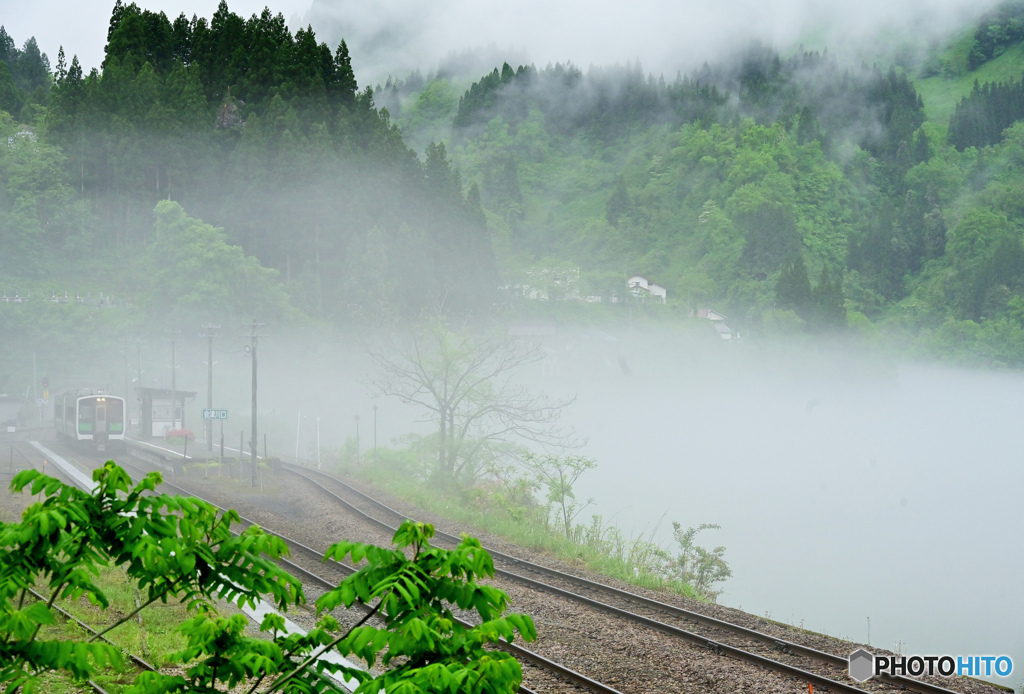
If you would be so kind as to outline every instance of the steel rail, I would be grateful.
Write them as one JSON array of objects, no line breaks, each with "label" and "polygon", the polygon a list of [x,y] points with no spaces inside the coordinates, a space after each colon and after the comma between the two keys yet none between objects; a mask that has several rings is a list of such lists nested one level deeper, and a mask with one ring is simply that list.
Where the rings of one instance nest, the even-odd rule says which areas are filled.
[{"label": "steel rail", "polygon": [[[144,660],[115,643],[87,624],[62,608],[54,604],[49,606],[65,618],[74,622],[82,629],[110,645],[114,646],[127,653],[130,659],[143,669],[157,673],[157,669]],[[55,466],[61,474],[75,486],[80,487],[79,482],[60,465],[55,462]],[[104,688],[92,679],[88,679],[86,683],[98,694],[109,694]],[[48,598],[32,588],[26,588],[27,592],[44,604],[48,602]],[[19,449],[19,453],[26,462],[31,463],[30,459]],[[33,449],[35,453],[41,456],[40,452]]]},{"label": "steel rail", "polygon": [[[765,643],[782,652],[811,658],[830,665],[847,668],[849,659],[803,645],[788,641],[741,626],[587,579],[562,572],[485,547],[492,556],[535,572],[547,575],[668,613],[679,618],[695,621]],[[815,677],[817,686],[835,687],[848,692],[862,692],[866,691],[851,685],[824,677],[778,661],[711,640],[704,636],[640,615],[507,571],[496,569],[496,573],[545,591],[597,608],[707,647],[716,652],[725,652],[760,664],[777,663],[789,674],[801,673],[802,677]],[[371,516],[322,486],[304,473],[309,472],[332,481],[375,507],[401,518],[411,520],[407,515],[391,508],[330,474],[289,463],[282,463],[287,470],[317,486],[348,509],[380,527],[393,530],[388,524]],[[926,694],[959,694],[953,690],[906,677],[883,675],[874,679],[901,689],[910,689]],[[456,544],[461,540],[450,534],[436,530],[434,534]]]},{"label": "steel rail", "polygon": [[[556,595],[685,640],[710,650],[718,655],[726,655],[800,678],[819,687],[825,687],[849,694],[870,694],[865,690],[756,654],[656,620],[623,610],[599,601],[497,568],[495,574],[523,584],[538,590]],[[292,474],[305,479],[333,498],[353,513],[382,528],[393,532],[397,529],[364,512],[305,475],[292,469]],[[403,514],[395,513],[401,517],[408,518]],[[438,533],[450,538],[448,534]]]},{"label": "steel rail", "polygon": [[[583,686],[599,694],[621,694],[619,691],[525,648],[503,639],[498,643],[498,647],[514,655],[575,684]],[[330,559],[326,558],[324,554],[292,538],[274,531],[239,514],[240,520],[251,525],[258,525],[266,532],[279,538],[291,547],[298,548],[322,561],[330,561],[332,565],[349,575],[357,570]],[[323,587],[334,589],[337,585],[288,560],[280,560],[296,572],[302,574]],[[183,494],[201,499],[224,512],[226,509],[165,480],[162,484]],[[472,628],[471,624],[456,617],[456,621],[466,628]],[[534,694],[530,689],[520,686],[520,694]],[[141,468],[126,462],[124,465],[143,472]],[[369,606],[361,605],[362,609],[369,611]]]},{"label": "steel rail", "polygon": [[[130,659],[143,669],[153,672],[157,672],[157,669],[144,660],[127,651],[101,634],[96,630],[67,611],[55,605],[51,605],[51,609],[55,610],[65,618],[72,621],[87,632],[109,644],[127,652]],[[90,687],[99,694],[108,694],[95,680],[90,679],[86,681]],[[26,590],[38,600],[43,603],[47,603],[47,598],[41,594],[30,588]]]}]

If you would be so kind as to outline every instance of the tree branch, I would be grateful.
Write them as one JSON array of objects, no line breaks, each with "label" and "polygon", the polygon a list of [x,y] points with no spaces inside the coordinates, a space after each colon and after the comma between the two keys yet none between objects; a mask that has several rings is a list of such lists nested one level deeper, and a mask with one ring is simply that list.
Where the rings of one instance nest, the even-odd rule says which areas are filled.
[{"label": "tree branch", "polygon": [[370,611],[358,622],[345,633],[319,649],[308,657],[293,670],[271,684],[269,691],[274,691],[291,679],[308,666],[321,655],[331,649],[346,638],[357,628],[361,626],[373,616],[377,613],[384,603],[386,598],[392,591],[389,590],[385,595],[381,596],[376,606]]}]

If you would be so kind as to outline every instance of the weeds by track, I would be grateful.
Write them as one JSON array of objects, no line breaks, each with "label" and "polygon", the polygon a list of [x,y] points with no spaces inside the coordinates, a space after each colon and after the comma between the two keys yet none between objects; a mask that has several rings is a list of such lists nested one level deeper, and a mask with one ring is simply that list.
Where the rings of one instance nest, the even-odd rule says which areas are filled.
[{"label": "weeds by track", "polygon": [[[534,674],[531,679],[547,680],[547,692],[554,685],[582,687],[597,694],[621,694],[618,690],[590,678],[563,665],[515,644],[503,641],[499,646],[519,659],[525,670]],[[333,581],[320,575],[324,567],[343,577],[355,572],[354,568],[325,558],[322,553],[301,542],[260,524],[264,531],[282,539],[296,555],[304,556],[316,562],[320,568],[316,572],[297,562],[284,559],[280,560],[285,569],[304,578],[324,590],[330,590],[338,586],[338,580]],[[203,497],[164,480],[162,485],[182,495]],[[123,466],[145,475],[146,470],[132,463],[124,462]],[[534,694],[527,687],[520,687],[521,694]],[[240,516],[243,523],[253,526],[254,521]],[[135,457],[142,462],[152,464],[144,455]],[[369,611],[369,607],[360,604],[360,610]],[[465,626],[471,626],[466,621],[458,620]],[[223,507],[213,504],[223,511]]]},{"label": "weeds by track", "polygon": [[[537,564],[487,547],[495,561],[509,568],[496,568],[496,574],[539,591],[547,592],[577,602],[707,648],[717,654],[736,658],[794,676],[827,691],[854,692],[916,691],[925,694],[957,694],[951,690],[931,683],[905,677],[880,677],[858,685],[832,678],[847,677],[848,659],[683,608]],[[400,523],[407,516],[327,473],[286,463],[284,469],[302,478],[351,512],[388,531],[393,531],[393,525],[373,516],[317,481],[322,480],[365,506],[384,512]],[[450,544],[458,544],[459,538],[437,529],[435,537]],[[544,581],[513,572],[510,568],[543,577]]]}]

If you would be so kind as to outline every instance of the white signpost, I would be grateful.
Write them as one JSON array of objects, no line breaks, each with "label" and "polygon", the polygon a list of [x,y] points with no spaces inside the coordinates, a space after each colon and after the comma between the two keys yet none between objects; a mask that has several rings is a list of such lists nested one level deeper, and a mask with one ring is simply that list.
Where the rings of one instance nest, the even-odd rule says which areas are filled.
[{"label": "white signpost", "polygon": [[205,420],[224,420],[228,419],[228,409],[202,409],[202,418]]}]

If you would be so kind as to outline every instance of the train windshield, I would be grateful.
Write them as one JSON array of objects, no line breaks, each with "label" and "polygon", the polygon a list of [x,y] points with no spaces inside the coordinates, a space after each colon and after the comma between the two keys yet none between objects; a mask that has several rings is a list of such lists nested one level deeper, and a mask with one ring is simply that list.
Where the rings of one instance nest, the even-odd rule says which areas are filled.
[{"label": "train windshield", "polygon": [[107,404],[107,413],[108,431],[112,434],[120,434],[124,432],[124,412],[123,414],[124,403],[120,400],[109,400]]}]

